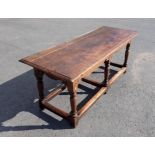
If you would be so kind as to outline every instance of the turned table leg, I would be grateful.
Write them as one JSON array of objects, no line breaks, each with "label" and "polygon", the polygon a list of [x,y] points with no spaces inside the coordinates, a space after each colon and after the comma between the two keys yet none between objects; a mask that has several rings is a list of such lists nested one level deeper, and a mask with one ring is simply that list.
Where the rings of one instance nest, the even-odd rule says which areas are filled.
[{"label": "turned table leg", "polygon": [[[104,71],[104,87],[107,87],[108,90],[108,84],[109,72],[109,68],[110,62],[111,61],[107,60],[103,63],[105,64]],[[105,93],[106,95],[107,90]]]},{"label": "turned table leg", "polygon": [[39,106],[42,111],[44,108],[42,102],[42,101],[44,97],[44,90],[43,77],[44,73],[42,71],[35,69],[34,68],[34,73],[37,80],[37,84],[39,96]]},{"label": "turned table leg", "polygon": [[76,102],[77,98],[77,92],[78,84],[73,83],[69,83],[68,85],[67,83],[67,86],[70,96],[71,112],[70,116],[70,120],[73,127],[75,128],[77,124],[79,119],[78,120],[77,106]]},{"label": "turned table leg", "polygon": [[128,43],[126,47],[125,54],[124,62],[123,66],[126,67],[127,67],[128,56],[129,56],[130,43]]}]

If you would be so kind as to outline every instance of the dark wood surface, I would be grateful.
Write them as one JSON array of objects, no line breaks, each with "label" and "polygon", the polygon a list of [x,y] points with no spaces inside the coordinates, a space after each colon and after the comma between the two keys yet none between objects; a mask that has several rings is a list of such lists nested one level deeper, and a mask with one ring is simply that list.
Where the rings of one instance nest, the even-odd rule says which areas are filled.
[{"label": "dark wood surface", "polygon": [[77,79],[82,78],[89,74],[104,62],[105,59],[112,55],[123,46],[124,46],[129,42],[135,37],[137,33],[134,31],[108,27],[104,26],[94,31],[88,33],[82,36],[71,41],[55,47],[27,57],[20,60],[20,61],[29,65],[33,67],[41,70],[49,74],[57,79],[63,80],[66,81],[73,81]]},{"label": "dark wood surface", "polygon": [[[86,34],[74,40],[55,47],[27,57],[20,60],[20,61],[29,65],[33,67],[37,82],[38,89],[39,95],[39,101],[40,109],[42,110],[45,108],[66,119],[68,119],[75,128],[79,120],[83,115],[94,103],[103,93],[106,94],[109,88],[120,76],[126,72],[129,53],[130,45],[131,40],[138,34],[133,31],[114,28],[104,26],[96,30]],[[94,86],[98,87],[98,91],[79,109],[77,107],[77,91],[79,83],[81,80]],[[49,101],[57,95],[61,93],[67,87],[70,97],[70,103],[71,109],[70,114],[50,104]],[[63,84],[61,87],[55,89],[48,95],[44,98],[44,92],[43,75],[46,74],[51,78],[61,80]],[[126,47],[124,58],[124,62],[122,64],[118,64],[111,61],[112,56],[121,48]],[[94,71],[99,67],[104,70],[104,74],[102,76],[104,80],[100,82],[90,79],[86,77]],[[110,77],[110,66],[114,66],[120,69],[116,73],[116,74]]]}]

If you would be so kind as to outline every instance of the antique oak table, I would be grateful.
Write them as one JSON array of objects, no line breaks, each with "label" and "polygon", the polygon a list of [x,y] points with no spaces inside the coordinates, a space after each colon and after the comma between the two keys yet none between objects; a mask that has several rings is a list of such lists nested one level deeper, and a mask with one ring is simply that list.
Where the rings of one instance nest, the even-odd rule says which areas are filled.
[{"label": "antique oak table", "polygon": [[[78,122],[81,117],[93,104],[102,94],[107,92],[109,86],[121,75],[126,72],[130,45],[131,41],[137,34],[135,31],[121,29],[104,26],[96,30],[88,33],[73,40],[47,50],[38,53],[27,57],[20,60],[20,61],[33,67],[34,69],[34,73],[36,77],[39,94],[39,104],[41,109],[45,108],[64,118],[69,120],[74,128]],[[91,99],[84,104],[82,108],[78,109],[76,101],[78,84],[81,80],[85,82],[93,85],[98,87],[98,91],[93,95]],[[66,87],[70,95],[71,112],[68,113],[50,104],[49,105],[49,101],[57,95],[61,93]],[[43,76],[44,74],[53,79],[62,81],[62,85],[54,89],[50,94],[45,97],[44,96]],[[122,64],[119,64],[111,62],[112,57],[118,50],[126,46],[124,61]],[[104,71],[103,78],[103,82],[98,82],[87,77],[98,68],[102,68]],[[111,66],[118,67],[119,69],[115,75],[109,78],[109,71]]]}]

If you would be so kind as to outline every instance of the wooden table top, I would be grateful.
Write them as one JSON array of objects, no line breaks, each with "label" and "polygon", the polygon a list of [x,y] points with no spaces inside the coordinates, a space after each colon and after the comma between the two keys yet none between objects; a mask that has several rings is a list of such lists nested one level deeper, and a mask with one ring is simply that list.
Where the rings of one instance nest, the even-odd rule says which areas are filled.
[{"label": "wooden table top", "polygon": [[60,45],[55,47],[38,53],[27,57],[20,60],[20,61],[29,65],[33,67],[41,70],[61,80],[68,80],[73,81],[79,78],[81,78],[87,75],[97,68],[98,67],[108,58],[133,39],[137,34],[137,32],[129,30],[114,28],[103,26],[103,27],[88,33],[73,40]]}]

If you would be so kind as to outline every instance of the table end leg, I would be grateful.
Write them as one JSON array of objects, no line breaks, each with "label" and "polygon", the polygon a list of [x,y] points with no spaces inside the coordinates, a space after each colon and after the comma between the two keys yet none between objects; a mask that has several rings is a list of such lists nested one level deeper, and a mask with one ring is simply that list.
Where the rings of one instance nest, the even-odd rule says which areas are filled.
[{"label": "table end leg", "polygon": [[43,111],[44,107],[42,103],[42,101],[44,97],[44,90],[43,77],[44,73],[42,71],[35,69],[34,68],[34,72],[37,82],[38,91],[39,95],[39,105],[41,111],[42,109]]},{"label": "table end leg", "polygon": [[76,102],[77,98],[77,93],[78,83],[71,83],[71,82],[67,84],[67,86],[70,96],[70,100],[71,108],[70,119],[71,125],[75,128],[77,126],[79,118],[78,117],[77,106]]}]

